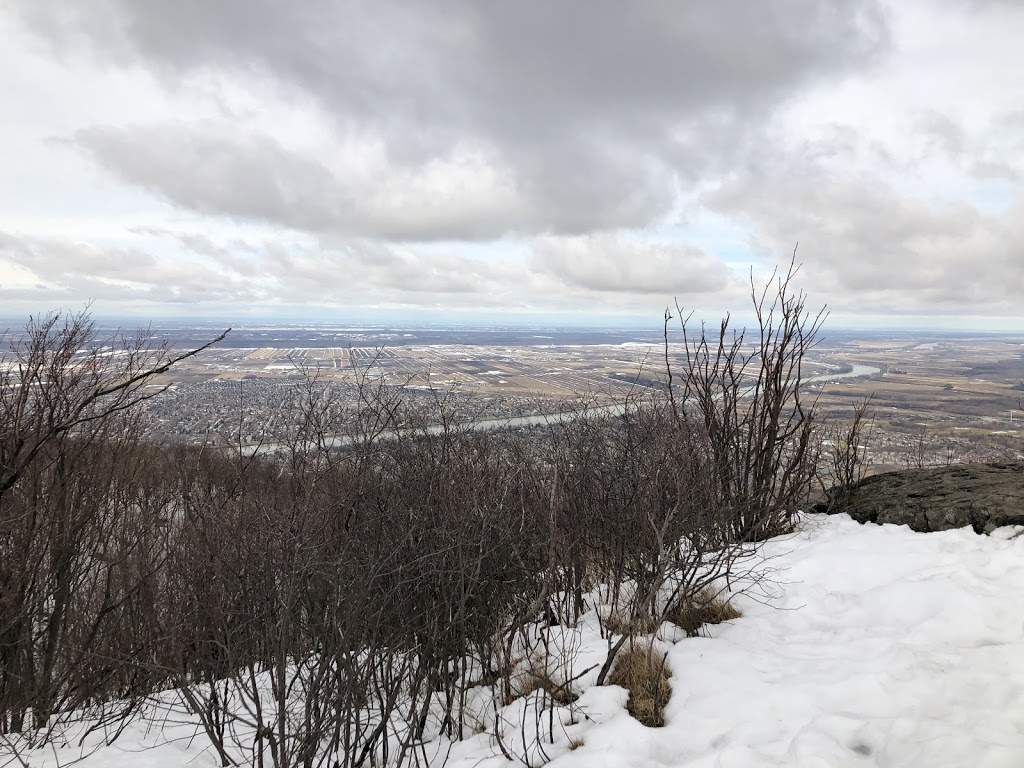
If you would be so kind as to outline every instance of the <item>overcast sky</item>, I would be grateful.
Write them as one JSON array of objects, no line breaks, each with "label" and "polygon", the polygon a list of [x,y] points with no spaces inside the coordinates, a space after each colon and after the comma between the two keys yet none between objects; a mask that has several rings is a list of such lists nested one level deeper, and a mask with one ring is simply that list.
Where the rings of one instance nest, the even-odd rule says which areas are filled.
[{"label": "overcast sky", "polygon": [[1024,3],[1019,0],[554,0],[545,3],[460,1],[122,0],[0,0],[0,315],[79,307],[91,299],[97,315],[323,319],[508,319],[657,322],[672,299],[708,315],[742,307],[752,267],[758,279],[799,246],[800,285],[842,325],[1024,328]]}]

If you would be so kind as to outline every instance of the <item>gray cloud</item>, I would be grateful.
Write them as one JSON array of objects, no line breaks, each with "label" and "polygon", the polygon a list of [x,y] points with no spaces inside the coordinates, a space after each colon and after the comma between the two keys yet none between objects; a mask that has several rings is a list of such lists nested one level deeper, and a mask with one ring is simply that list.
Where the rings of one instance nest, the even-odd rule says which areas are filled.
[{"label": "gray cloud", "polygon": [[91,299],[104,302],[164,302],[221,307],[281,306],[420,307],[460,307],[512,311],[557,311],[602,308],[653,307],[651,317],[675,295],[687,297],[726,290],[733,278],[720,261],[694,247],[645,242],[610,233],[576,237],[545,236],[533,242],[528,260],[462,254],[458,248],[434,248],[427,252],[364,240],[337,242],[219,239],[195,232],[142,226],[135,231],[155,252],[174,246],[177,256],[171,259],[150,255],[144,250],[102,246],[67,239],[31,237],[0,232],[0,269],[11,263],[34,274],[34,282],[0,286],[6,299],[67,306]]},{"label": "gray cloud", "polygon": [[[72,297],[76,300],[144,298],[153,301],[184,302],[188,303],[233,300],[258,300],[261,294],[237,277],[195,262],[161,259],[142,250],[100,247],[84,242],[61,238],[26,237],[0,232],[0,261],[6,261],[34,274],[39,281],[36,287],[28,290],[44,295]],[[5,293],[12,289],[5,287]]]},{"label": "gray cloud", "polygon": [[730,272],[722,262],[693,246],[675,243],[640,242],[609,233],[600,233],[584,237],[546,237],[535,243],[532,263],[535,269],[550,272],[569,286],[593,291],[641,294],[654,294],[658,296],[689,295],[719,291],[726,287]]},{"label": "gray cloud", "polygon": [[749,258],[774,266],[800,241],[806,288],[835,306],[882,313],[963,312],[1020,315],[1024,256],[1024,118],[1012,99],[1019,90],[1012,22],[1024,9],[1016,0],[849,0],[721,0],[717,2],[558,0],[547,4],[336,0],[316,4],[261,0],[151,2],[100,0],[60,3],[8,0],[0,19],[13,41],[3,58],[16,105],[0,232],[0,248],[0,287],[6,300],[45,295],[232,305],[501,308],[515,310],[650,307],[680,296],[687,305],[734,303]]},{"label": "gray cloud", "polygon": [[[540,7],[498,3],[341,2],[316,4],[258,1],[139,3],[132,0],[93,0],[64,6],[26,1],[14,4],[34,30],[58,46],[89,49],[95,56],[124,65],[141,63],[178,88],[182,77],[228,77],[240,83],[273,83],[282,102],[312,100],[340,136],[381,140],[385,157],[381,179],[393,174],[413,187],[402,200],[404,216],[363,196],[322,158],[296,153],[272,138],[233,131],[207,136],[193,125],[91,128],[76,138],[117,175],[195,211],[264,219],[303,229],[377,235],[394,239],[483,238],[506,232],[581,234],[596,228],[644,225],[667,213],[674,201],[676,176],[689,183],[729,163],[767,113],[802,85],[864,65],[885,51],[886,29],[875,0],[823,5],[815,0],[724,0],[713,3],[680,3],[656,0],[625,5],[609,0],[563,0]],[[438,189],[417,184],[439,160],[462,166],[470,200],[478,196],[491,205],[478,212],[456,193],[443,205],[431,205]]]},{"label": "gray cloud", "polygon": [[394,240],[473,239],[502,235],[505,231],[535,227],[545,211],[527,205],[517,190],[505,186],[484,160],[475,156],[434,159],[417,168],[396,167],[384,158],[349,158],[354,165],[371,165],[357,170],[333,169],[314,155],[286,148],[272,136],[240,133],[228,125],[205,122],[125,128],[93,127],[77,131],[72,141],[122,180],[145,188],[183,208],[205,214],[266,222],[313,233],[384,238]]},{"label": "gray cloud", "polygon": [[967,204],[940,200],[922,200],[903,195],[880,178],[831,173],[795,162],[787,173],[738,178],[709,193],[704,201],[712,208],[750,223],[754,248],[771,264],[799,239],[804,278],[817,295],[830,297],[830,305],[847,309],[869,308],[900,314],[955,311],[976,314],[1018,314],[1024,289],[1024,197],[1019,197],[1003,216],[985,215]]},{"label": "gray cloud", "polygon": [[465,257],[456,253],[427,255],[405,250],[398,250],[369,241],[355,241],[331,248],[274,241],[254,242],[220,242],[199,234],[154,228],[139,228],[137,232],[156,240],[175,241],[179,246],[177,259],[159,258],[141,250],[99,246],[67,239],[28,237],[0,232],[0,268],[6,262],[31,273],[36,278],[35,285],[0,285],[5,296],[13,300],[29,297],[65,302],[92,299],[118,301],[139,300],[237,305],[259,303],[328,305],[342,303],[352,305],[444,304],[457,298],[464,303],[486,305],[517,302],[511,293],[534,280],[524,267]]},{"label": "gray cloud", "polygon": [[652,123],[651,109],[665,117],[708,106],[732,108],[741,97],[749,103],[773,99],[807,77],[861,63],[876,53],[884,30],[878,4],[864,0],[826,6],[812,0],[724,0],[711,4],[681,4],[664,0],[649,0],[624,6],[612,0],[559,0],[541,9],[514,4],[462,2],[410,4],[393,0],[299,4],[269,0],[183,1],[172,4],[137,3],[132,0],[92,0],[61,6],[25,1],[14,4],[37,31],[63,43],[88,41],[96,54],[139,63],[172,73],[218,69],[257,71],[321,99],[334,114],[385,122],[397,115],[428,127],[486,125],[490,134],[524,132],[534,136],[597,125]]},{"label": "gray cloud", "polygon": [[967,138],[961,126],[947,115],[931,110],[919,116],[917,128],[926,138],[932,146],[954,158],[958,158],[964,153],[967,143]]}]

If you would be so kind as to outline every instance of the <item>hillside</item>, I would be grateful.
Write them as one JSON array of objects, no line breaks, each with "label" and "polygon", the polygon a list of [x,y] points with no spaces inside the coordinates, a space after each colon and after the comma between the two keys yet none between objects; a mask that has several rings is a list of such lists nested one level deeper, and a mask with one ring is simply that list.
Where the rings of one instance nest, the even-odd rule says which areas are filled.
[{"label": "hillside", "polygon": [[[704,630],[701,637],[687,637],[667,623],[659,629],[657,646],[666,650],[672,692],[662,729],[645,728],[626,713],[627,691],[615,686],[593,687],[594,670],[577,681],[583,693],[573,704],[555,707],[551,731],[547,717],[535,718],[540,690],[499,710],[498,729],[513,760],[505,758],[494,736],[494,713],[480,711],[482,732],[458,744],[436,735],[423,744],[414,764],[466,768],[542,762],[545,753],[555,766],[637,768],[651,766],[930,766],[1020,766],[1024,750],[1024,618],[1024,528],[1001,529],[991,536],[977,536],[968,529],[921,535],[899,526],[861,526],[845,516],[813,516],[803,519],[796,534],[766,542],[754,573],[762,579],[753,590],[735,599],[744,616]],[[175,768],[218,764],[194,720],[179,712],[157,713],[157,723],[132,725],[119,741],[88,756],[82,766]],[[568,636],[578,670],[605,651],[591,611]],[[83,753],[78,747],[64,746],[30,755],[31,766],[63,766]],[[539,727],[541,744],[531,742]],[[546,630],[553,641],[561,630]]]}]

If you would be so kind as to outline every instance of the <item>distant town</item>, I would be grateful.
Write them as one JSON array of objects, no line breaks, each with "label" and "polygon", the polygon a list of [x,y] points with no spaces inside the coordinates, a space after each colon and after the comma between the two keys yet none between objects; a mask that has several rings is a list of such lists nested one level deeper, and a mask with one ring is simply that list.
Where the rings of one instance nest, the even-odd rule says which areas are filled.
[{"label": "distant town", "polygon": [[[372,326],[256,324],[234,328],[223,342],[179,365],[158,383],[171,387],[148,404],[148,426],[154,436],[175,441],[255,445],[282,440],[293,423],[302,383],[313,376],[339,399],[355,403],[358,383],[401,389],[404,401],[429,405],[440,397],[465,418],[490,423],[616,402],[644,388],[665,386],[665,346],[661,330],[482,327],[378,327]],[[943,463],[999,460],[1024,456],[1024,334],[826,331],[807,358],[802,374],[823,415],[837,420],[848,417],[857,403],[870,396],[869,463],[877,469]],[[224,329],[202,324],[166,324],[150,328],[154,342],[169,342],[180,348],[200,345]],[[669,333],[669,364],[678,365],[684,353],[679,339]]]}]

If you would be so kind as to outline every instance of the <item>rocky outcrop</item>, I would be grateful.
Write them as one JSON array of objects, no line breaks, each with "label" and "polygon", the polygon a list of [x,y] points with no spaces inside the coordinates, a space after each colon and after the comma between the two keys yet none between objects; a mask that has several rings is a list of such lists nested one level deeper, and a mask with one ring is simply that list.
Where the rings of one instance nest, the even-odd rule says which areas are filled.
[{"label": "rocky outcrop", "polygon": [[859,522],[905,524],[915,531],[930,532],[971,526],[977,533],[988,533],[1001,526],[1024,524],[1024,462],[954,465],[892,472],[869,477],[847,488],[833,489],[828,502],[818,509],[832,513],[846,513]]}]

